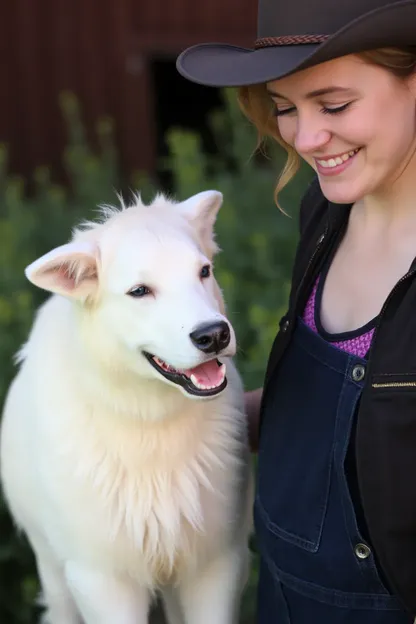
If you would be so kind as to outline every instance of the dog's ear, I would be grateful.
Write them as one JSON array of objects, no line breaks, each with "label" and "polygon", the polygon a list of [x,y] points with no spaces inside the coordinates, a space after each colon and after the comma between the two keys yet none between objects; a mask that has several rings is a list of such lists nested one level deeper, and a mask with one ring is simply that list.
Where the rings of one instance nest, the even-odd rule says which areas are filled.
[{"label": "dog's ear", "polygon": [[218,213],[223,201],[223,196],[221,192],[214,190],[208,190],[197,194],[182,202],[179,206],[180,211],[185,215],[196,229],[203,245],[213,252],[217,250],[214,240],[214,226]]},{"label": "dog's ear", "polygon": [[25,274],[29,281],[41,288],[51,292],[78,299],[85,299],[93,293],[97,286],[98,280],[97,265],[98,251],[92,243],[86,242],[72,242],[53,249],[26,267]]}]

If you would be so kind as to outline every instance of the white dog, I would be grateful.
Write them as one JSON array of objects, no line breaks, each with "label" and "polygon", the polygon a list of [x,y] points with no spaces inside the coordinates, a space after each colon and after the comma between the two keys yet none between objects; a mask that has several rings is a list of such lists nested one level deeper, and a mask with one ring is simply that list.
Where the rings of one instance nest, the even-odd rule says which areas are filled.
[{"label": "white dog", "polygon": [[230,624],[236,621],[249,563],[248,538],[251,526],[251,471],[247,442],[242,385],[231,359],[235,352],[235,335],[224,311],[221,293],[212,273],[212,259],[217,249],[212,232],[223,195],[209,190],[178,204],[160,195],[147,207],[137,198],[131,207],[105,208],[102,220],[77,227],[70,242],[47,253],[25,269],[29,281],[52,294],[38,311],[29,338],[19,354],[20,369],[7,395],[1,431],[1,475],[6,501],[18,528],[25,532],[34,551],[47,609],[43,621],[54,624],[146,624],[152,597],[160,589],[170,624]]}]

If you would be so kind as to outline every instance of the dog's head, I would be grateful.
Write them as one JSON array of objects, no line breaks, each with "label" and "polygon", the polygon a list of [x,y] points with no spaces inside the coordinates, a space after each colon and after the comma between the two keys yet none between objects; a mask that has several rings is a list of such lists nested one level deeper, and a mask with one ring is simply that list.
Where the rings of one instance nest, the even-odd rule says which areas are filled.
[{"label": "dog's head", "polygon": [[72,241],[49,252],[28,266],[25,271],[27,278],[38,287],[73,300],[83,331],[83,337],[96,357],[107,361],[115,370],[128,369],[148,378],[155,377],[178,388],[186,394],[195,397],[214,397],[226,387],[227,382],[223,357],[235,355],[235,333],[225,314],[221,292],[213,274],[212,261],[217,249],[214,238],[214,225],[223,196],[214,190],[198,194],[181,203],[174,203],[159,194],[150,206],[144,206],[138,197],[132,206],[105,210],[104,219],[96,223],[88,222],[75,231]]}]

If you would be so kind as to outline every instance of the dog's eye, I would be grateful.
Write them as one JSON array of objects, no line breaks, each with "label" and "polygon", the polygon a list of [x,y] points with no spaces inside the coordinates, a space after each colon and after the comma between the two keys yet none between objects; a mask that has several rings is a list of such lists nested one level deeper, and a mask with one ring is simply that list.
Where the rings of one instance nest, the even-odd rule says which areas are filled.
[{"label": "dog's eye", "polygon": [[200,273],[200,277],[204,279],[209,277],[211,273],[211,270],[209,265],[204,265],[201,270]]},{"label": "dog's eye", "polygon": [[138,298],[151,294],[151,290],[146,286],[144,285],[133,287],[127,294],[133,297]]}]

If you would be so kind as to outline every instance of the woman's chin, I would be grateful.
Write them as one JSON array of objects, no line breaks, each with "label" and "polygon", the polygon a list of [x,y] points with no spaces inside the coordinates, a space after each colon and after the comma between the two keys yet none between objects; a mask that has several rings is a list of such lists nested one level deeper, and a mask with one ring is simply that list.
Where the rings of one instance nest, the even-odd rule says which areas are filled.
[{"label": "woman's chin", "polygon": [[362,191],[347,182],[343,183],[339,182],[334,183],[333,181],[329,182],[319,177],[320,184],[322,192],[328,201],[338,204],[352,204],[361,199],[363,195]]}]

